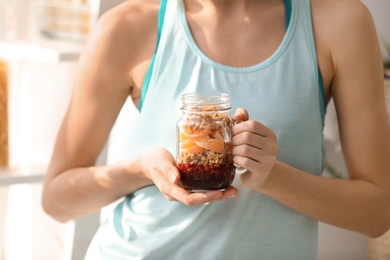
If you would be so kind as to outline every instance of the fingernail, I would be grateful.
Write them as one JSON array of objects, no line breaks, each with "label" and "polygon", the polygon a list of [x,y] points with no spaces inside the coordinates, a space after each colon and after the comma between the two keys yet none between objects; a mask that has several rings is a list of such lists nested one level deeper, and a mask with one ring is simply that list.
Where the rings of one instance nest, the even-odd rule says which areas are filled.
[{"label": "fingernail", "polygon": [[242,108],[237,108],[235,111],[235,115],[245,115],[245,113]]},{"label": "fingernail", "polygon": [[174,183],[176,180],[176,174],[174,173],[170,173],[170,174],[169,178],[170,182]]}]

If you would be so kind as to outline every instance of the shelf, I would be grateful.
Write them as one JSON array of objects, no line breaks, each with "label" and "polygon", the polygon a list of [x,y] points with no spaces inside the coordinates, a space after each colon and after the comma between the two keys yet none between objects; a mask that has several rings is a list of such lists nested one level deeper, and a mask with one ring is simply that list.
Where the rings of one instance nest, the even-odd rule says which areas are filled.
[{"label": "shelf", "polygon": [[76,43],[66,42],[55,40],[45,40],[41,40],[29,41],[0,41],[0,57],[9,60],[19,60],[32,61],[44,63],[55,63],[71,61],[75,61],[78,59],[82,49],[84,45]]},{"label": "shelf", "polygon": [[45,169],[41,167],[42,168],[20,169],[8,169],[0,168],[0,187],[2,186],[6,186],[18,184],[24,184],[39,183],[43,182],[43,181],[45,174]]}]

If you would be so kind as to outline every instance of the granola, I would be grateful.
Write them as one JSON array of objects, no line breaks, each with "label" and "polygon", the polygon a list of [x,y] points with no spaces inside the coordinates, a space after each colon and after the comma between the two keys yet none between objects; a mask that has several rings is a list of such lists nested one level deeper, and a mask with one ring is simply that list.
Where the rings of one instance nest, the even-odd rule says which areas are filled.
[{"label": "granola", "polygon": [[229,116],[216,112],[217,108],[211,106],[209,107],[203,107],[202,109],[195,107],[188,112],[182,125],[180,130],[182,134],[180,134],[180,163],[184,163],[193,165],[196,164],[221,164],[224,160],[223,154],[228,145],[224,137],[226,133],[225,129],[230,128],[231,120]]}]

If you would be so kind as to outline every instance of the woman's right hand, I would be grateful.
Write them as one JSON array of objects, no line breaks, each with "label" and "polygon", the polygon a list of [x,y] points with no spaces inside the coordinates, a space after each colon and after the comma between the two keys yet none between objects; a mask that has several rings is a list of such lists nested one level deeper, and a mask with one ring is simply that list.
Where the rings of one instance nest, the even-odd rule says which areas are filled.
[{"label": "woman's right hand", "polygon": [[178,184],[180,179],[180,173],[176,167],[176,163],[174,158],[170,152],[162,148],[158,148],[149,151],[142,154],[140,160],[142,170],[146,177],[153,181],[153,182],[165,197],[168,201],[176,201],[181,202],[189,206],[193,206],[210,202],[223,200],[234,197],[237,197],[238,193],[237,189],[232,186],[223,191],[216,190],[203,193],[195,193],[187,191]]}]

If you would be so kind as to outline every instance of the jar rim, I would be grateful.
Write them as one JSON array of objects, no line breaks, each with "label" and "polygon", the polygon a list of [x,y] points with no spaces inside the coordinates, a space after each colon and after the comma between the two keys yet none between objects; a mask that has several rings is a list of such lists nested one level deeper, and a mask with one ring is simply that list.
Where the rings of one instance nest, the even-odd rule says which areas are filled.
[{"label": "jar rim", "polygon": [[222,110],[226,110],[230,109],[230,96],[226,93],[204,92],[199,92],[197,93],[188,93],[183,95],[182,97],[182,101],[183,109],[198,107],[199,108],[212,106]]}]

